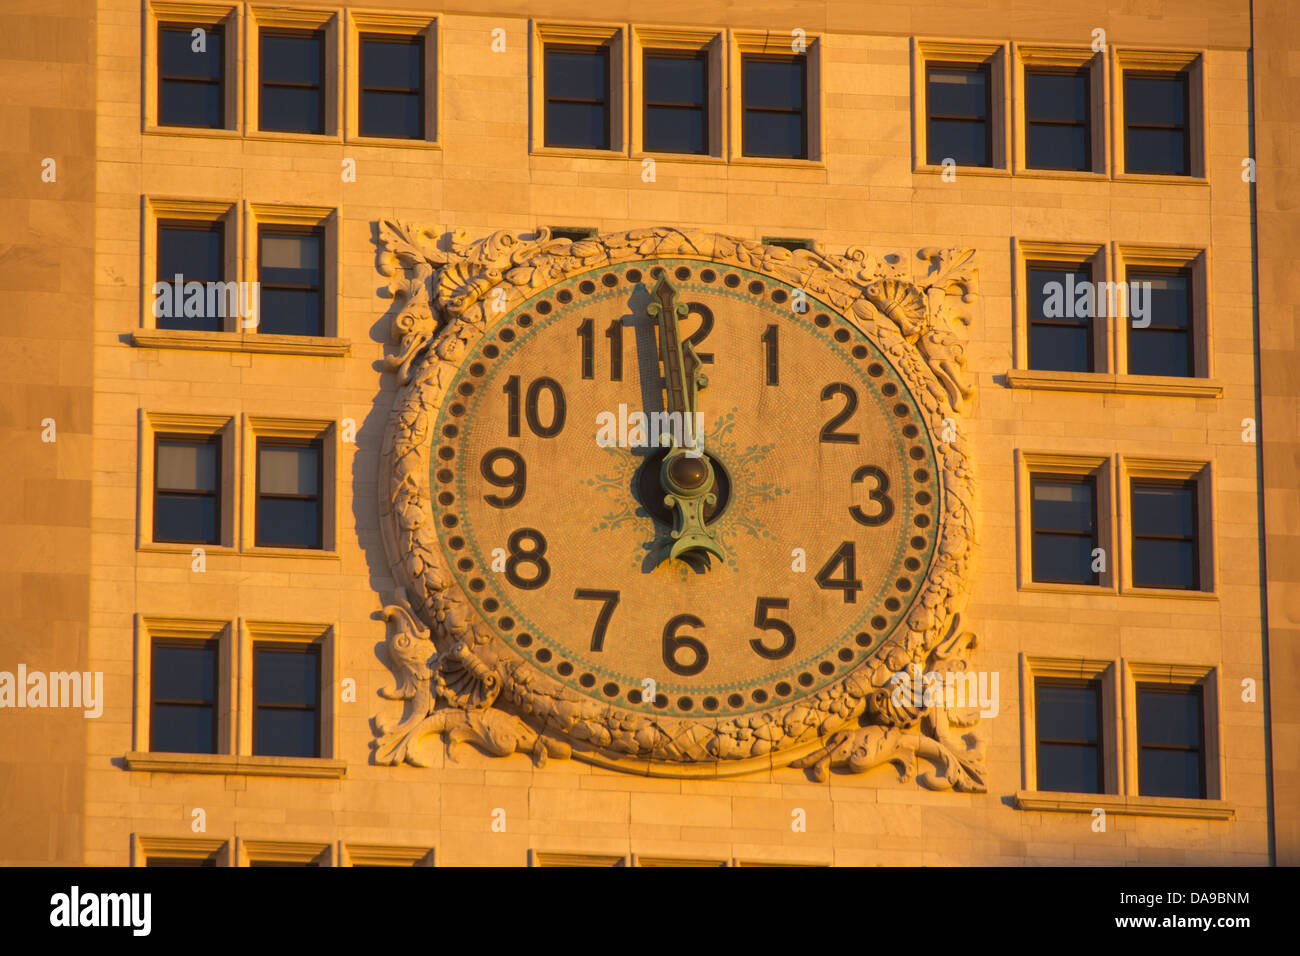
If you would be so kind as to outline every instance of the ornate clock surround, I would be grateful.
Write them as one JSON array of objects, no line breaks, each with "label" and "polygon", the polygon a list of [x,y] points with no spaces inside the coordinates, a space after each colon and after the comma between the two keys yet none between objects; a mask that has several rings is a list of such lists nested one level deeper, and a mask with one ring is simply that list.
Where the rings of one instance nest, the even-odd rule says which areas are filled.
[{"label": "ornate clock surround", "polygon": [[[400,720],[377,719],[376,763],[426,764],[429,739],[440,734],[450,746],[465,740],[492,754],[531,753],[537,761],[566,756],[641,775],[715,777],[794,764],[821,781],[831,768],[861,772],[889,761],[930,789],[984,790],[984,745],[975,710],[919,701],[899,705],[891,699],[891,677],[914,666],[928,672],[965,671],[975,636],[959,627],[974,555],[973,479],[969,452],[957,422],[973,396],[958,331],[971,321],[964,307],[975,298],[976,274],[971,250],[924,248],[913,256],[873,256],[855,246],[839,256],[819,248],[795,251],[713,233],[654,227],[581,240],[553,239],[547,230],[521,236],[502,231],[474,241],[387,219],[379,222],[379,266],[401,308],[391,327],[398,352],[387,361],[400,385],[384,438],[378,485],[380,527],[399,593],[383,613],[389,624],[386,655],[398,683],[383,695],[405,702]],[[604,266],[680,258],[745,269],[805,290],[809,306],[841,315],[881,351],[914,396],[932,437],[939,474],[941,516],[936,551],[908,615],[864,661],[829,687],[736,716],[682,717],[580,696],[526,659],[488,625],[447,568],[435,529],[439,508],[429,491],[433,425],[459,367],[490,326],[524,301],[576,275]]]}]

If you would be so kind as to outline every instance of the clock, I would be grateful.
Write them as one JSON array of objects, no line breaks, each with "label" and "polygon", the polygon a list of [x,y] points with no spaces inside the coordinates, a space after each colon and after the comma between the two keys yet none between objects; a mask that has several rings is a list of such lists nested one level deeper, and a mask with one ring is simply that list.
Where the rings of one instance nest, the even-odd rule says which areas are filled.
[{"label": "clock", "polygon": [[[497,708],[528,727],[533,746],[646,773],[728,773],[791,761],[816,749],[835,729],[858,724],[892,673],[933,649],[949,623],[969,537],[960,442],[940,435],[962,397],[960,384],[943,377],[941,341],[927,354],[913,343],[933,326],[927,289],[875,273],[848,298],[852,273],[821,256],[713,237],[706,243],[669,231],[646,251],[628,240],[539,240],[530,248],[501,233],[477,253],[505,258],[507,268],[466,269],[413,236],[406,247],[410,294],[398,322],[404,350],[394,363],[407,381],[396,407],[381,498],[393,563],[416,617],[428,628],[429,716],[442,707]],[[422,287],[444,304],[441,317],[423,303]],[[430,267],[423,282],[414,248]]]}]

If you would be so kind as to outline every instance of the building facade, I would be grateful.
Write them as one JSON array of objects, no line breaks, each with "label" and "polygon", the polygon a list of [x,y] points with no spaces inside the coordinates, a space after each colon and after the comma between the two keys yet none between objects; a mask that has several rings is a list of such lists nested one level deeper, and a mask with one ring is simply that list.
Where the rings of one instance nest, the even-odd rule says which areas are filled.
[{"label": "building facade", "polygon": [[[1156,17],[1100,4],[797,4],[742,13],[720,4],[585,7],[556,0],[454,6],[97,0],[52,15],[23,1],[1,13],[11,241],[3,258],[5,485],[0,705],[0,860],[13,864],[640,865],[1294,864],[1300,857],[1300,616],[1293,579],[1300,527],[1294,249],[1295,26],[1283,1],[1162,3]],[[674,504],[648,516],[670,479],[606,470],[599,414],[628,403],[706,415],[717,516],[690,523],[691,469]],[[646,527],[696,529],[703,571],[627,566]],[[969,676],[975,700],[930,699],[927,673]],[[735,600],[733,631],[702,622]]]}]

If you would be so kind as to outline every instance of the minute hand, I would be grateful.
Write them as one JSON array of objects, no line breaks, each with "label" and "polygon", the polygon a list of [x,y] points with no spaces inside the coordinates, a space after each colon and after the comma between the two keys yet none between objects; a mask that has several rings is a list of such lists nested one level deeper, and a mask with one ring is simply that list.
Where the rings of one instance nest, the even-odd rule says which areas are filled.
[{"label": "minute hand", "polygon": [[664,275],[654,289],[655,300],[648,305],[649,314],[658,318],[661,359],[665,378],[667,411],[681,414],[684,422],[697,411],[697,391],[708,383],[700,371],[702,364],[692,344],[681,339],[679,321],[689,313],[689,306],[677,301],[676,292]]}]

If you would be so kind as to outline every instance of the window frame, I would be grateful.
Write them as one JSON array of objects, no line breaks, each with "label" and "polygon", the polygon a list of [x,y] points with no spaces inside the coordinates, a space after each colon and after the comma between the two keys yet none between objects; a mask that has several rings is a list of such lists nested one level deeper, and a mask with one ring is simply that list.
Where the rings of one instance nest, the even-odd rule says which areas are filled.
[{"label": "window frame", "polygon": [[[1084,792],[1106,794],[1107,765],[1105,711],[1104,701],[1105,695],[1104,678],[1100,675],[1089,677],[1073,678],[1033,675],[1034,742],[1035,762],[1034,789],[1039,792],[1058,793],[1071,793]],[[1043,687],[1052,687],[1078,689],[1089,688],[1094,689],[1096,701],[1096,743],[1062,739],[1047,739],[1043,738],[1039,690]],[[1097,752],[1097,791],[1066,791],[1044,790],[1041,785],[1042,768],[1041,749],[1045,741],[1049,745],[1094,746]]]},{"label": "window frame", "polygon": [[[199,19],[189,22],[159,17],[155,22],[156,84],[154,108],[157,126],[164,129],[197,130],[224,130],[229,128],[227,83],[231,75],[229,51],[225,46],[229,38],[224,19],[214,21]],[[222,36],[221,76],[215,82],[219,92],[219,125],[163,123],[163,92],[166,82],[196,83],[210,85],[215,81],[186,77],[170,77],[164,74],[163,53],[163,32],[180,31],[191,33],[197,27]]]},{"label": "window frame", "polygon": [[[214,232],[218,234],[220,249],[218,275],[214,278],[208,278],[202,281],[226,282],[229,255],[225,216],[214,218],[177,218],[161,216],[154,219],[154,263],[155,283],[161,282],[169,284],[174,283],[174,275],[164,277],[162,271],[163,229],[198,232]],[[240,315],[217,316],[217,332],[227,331],[232,318],[239,322]],[[166,327],[158,325],[159,317],[155,315],[153,328],[165,331],[190,331],[209,332],[214,330]],[[169,318],[173,321],[178,317],[173,316]],[[189,277],[184,277],[186,282],[190,281]]]},{"label": "window frame", "polygon": [[[325,443],[324,436],[314,438],[292,437],[259,434],[254,436],[254,465],[253,469],[254,507],[254,526],[253,543],[255,548],[270,548],[314,552],[326,550],[325,507]],[[317,453],[317,492],[315,496],[301,495],[267,494],[260,490],[261,452],[264,447],[314,448]],[[260,516],[262,498],[277,500],[315,501],[317,510],[316,545],[307,547],[292,545],[263,543]]]},{"label": "window frame", "polygon": [[[327,327],[328,311],[326,300],[328,249],[327,224],[290,223],[267,221],[257,221],[255,234],[256,244],[255,258],[259,296],[258,323],[254,331],[259,334],[289,335],[293,337],[316,338],[329,336],[329,331]],[[319,287],[287,285],[282,283],[268,284],[263,280],[263,239],[268,233],[281,236],[313,236],[317,238],[319,251],[318,272],[321,283]],[[318,294],[318,323],[316,332],[305,336],[298,333],[263,333],[264,310],[259,299],[261,290],[268,287],[274,289],[305,291],[315,290]]]},{"label": "window frame", "polygon": [[[542,114],[540,118],[542,130],[542,146],[547,149],[574,150],[589,152],[607,152],[615,149],[613,137],[614,89],[613,85],[614,51],[611,47],[612,41],[597,43],[578,43],[562,39],[543,39],[541,45],[541,78]],[[552,96],[549,90],[548,54],[552,52],[594,55],[594,51],[599,51],[604,63],[604,100],[594,100]],[[603,146],[589,146],[552,143],[548,119],[549,107],[552,102],[593,105],[599,104],[604,107]]]},{"label": "window frame", "polygon": [[1144,692],[1170,694],[1195,695],[1197,704],[1198,732],[1199,746],[1194,749],[1198,756],[1199,790],[1198,796],[1171,799],[1193,799],[1204,800],[1209,798],[1210,788],[1210,766],[1206,728],[1206,699],[1205,686],[1201,683],[1163,684],[1140,680],[1134,682],[1134,715],[1136,750],[1136,793],[1140,796],[1149,796],[1171,800],[1167,795],[1157,795],[1144,793],[1142,778],[1143,751],[1152,749],[1188,752],[1194,748],[1144,743],[1142,732],[1142,701]]},{"label": "window frame", "polygon": [[[1093,81],[1091,64],[1073,66],[1025,63],[1023,67],[1024,111],[1023,119],[1024,139],[1024,169],[1044,172],[1095,173],[1093,138]],[[1029,94],[1030,78],[1035,75],[1075,76],[1084,80],[1084,121],[1080,123],[1072,121],[1035,119],[1029,116]],[[1082,126],[1084,133],[1084,153],[1087,163],[1082,169],[1069,166],[1034,166],[1030,160],[1032,130],[1037,125],[1045,125],[1076,128]]]},{"label": "window frame", "polygon": [[210,705],[212,713],[212,749],[207,751],[180,751],[178,753],[215,754],[221,753],[220,709],[221,705],[222,640],[220,634],[205,638],[189,638],[160,636],[150,638],[150,671],[148,708],[149,716],[149,730],[148,753],[177,753],[178,751],[158,751],[155,745],[158,722],[155,711],[159,704],[175,706],[202,706],[193,701],[165,700],[160,701],[157,695],[157,652],[160,647],[185,648],[190,649],[198,647],[211,651],[213,658],[213,675],[212,698]]},{"label": "window frame", "polygon": [[[222,449],[223,437],[219,432],[206,436],[162,431],[153,433],[153,469],[151,477],[152,493],[152,518],[151,541],[163,544],[185,544],[219,546],[225,538],[222,525],[223,514],[222,499],[224,492]],[[193,492],[182,489],[162,489],[159,485],[158,453],[160,444],[164,442],[213,445],[214,449],[214,471],[215,487],[212,493]],[[162,493],[214,498],[214,538],[210,540],[160,537],[158,525],[159,516],[158,499]]]},{"label": "window frame", "polygon": [[[299,711],[312,710],[314,717],[314,753],[307,755],[296,755],[284,759],[324,759],[323,713],[325,690],[325,673],[324,650],[318,641],[289,641],[270,639],[259,639],[255,637],[251,644],[252,665],[250,722],[251,736],[249,753],[253,756],[283,756],[258,754],[258,718],[262,708]],[[263,704],[258,697],[260,662],[260,652],[264,650],[278,652],[290,652],[313,656],[315,660],[316,674],[316,702],[311,708],[280,704]]]},{"label": "window frame", "polygon": [[[923,78],[925,102],[924,118],[925,140],[925,161],[927,166],[938,167],[943,165],[942,157],[936,164],[930,157],[932,146],[931,125],[936,119],[945,122],[983,122],[985,126],[985,162],[981,164],[956,163],[956,168],[971,169],[994,169],[994,137],[995,133],[993,60],[978,62],[935,58],[925,60]],[[985,77],[985,117],[982,121],[971,117],[952,115],[937,115],[931,110],[930,95],[930,76],[932,70],[941,70],[950,72],[983,73]]]},{"label": "window frame", "polygon": [[[1192,106],[1192,66],[1176,70],[1164,70],[1140,67],[1125,67],[1121,65],[1119,94],[1124,148],[1124,165],[1123,172],[1130,175],[1187,178],[1196,175],[1193,169],[1192,130],[1193,121]],[[1127,80],[1131,77],[1137,79],[1157,79],[1168,80],[1176,77],[1182,80],[1183,125],[1169,124],[1133,123],[1128,115]],[[1184,172],[1177,173],[1131,169],[1132,155],[1129,146],[1129,133],[1131,129],[1152,130],[1181,130],[1183,145],[1182,153]]]},{"label": "window frame", "polygon": [[1029,476],[1030,554],[1029,580],[1033,583],[1095,587],[1101,583],[1101,572],[1092,572],[1094,579],[1088,582],[1064,579],[1037,578],[1034,569],[1034,556],[1035,540],[1039,534],[1059,535],[1064,537],[1081,538],[1083,534],[1057,529],[1040,529],[1033,521],[1034,490],[1039,481],[1090,486],[1092,503],[1091,514],[1090,554],[1100,548],[1101,533],[1098,510],[1098,476],[1095,472],[1087,474],[1056,473],[1044,471],[1032,471]]},{"label": "window frame", "polygon": [[1034,318],[1032,300],[1035,291],[1031,277],[1032,271],[1069,272],[1087,272],[1090,282],[1097,284],[1095,258],[1089,257],[1073,261],[1027,257],[1022,261],[1026,293],[1025,321],[1026,327],[1025,370],[1055,374],[1095,374],[1099,371],[1097,359],[1098,316],[1094,306],[1094,314],[1083,321],[1082,326],[1086,333],[1086,363],[1088,367],[1084,372],[1073,371],[1063,372],[1034,365],[1033,334],[1035,326],[1061,327],[1070,323],[1061,321]]},{"label": "window frame", "polygon": [[[809,51],[798,53],[774,53],[742,51],[739,61],[739,129],[740,157],[753,159],[804,162],[813,159],[810,138],[810,115],[812,108],[810,97],[810,73],[812,65]],[[801,67],[801,106],[799,110],[776,107],[757,107],[748,105],[744,80],[745,68],[750,62],[766,62],[799,63]],[[752,112],[788,115],[798,112],[800,119],[800,154],[795,156],[785,154],[753,152],[749,150],[745,133],[747,116]]]},{"label": "window frame", "polygon": [[1125,271],[1125,284],[1138,281],[1134,276],[1180,277],[1185,279],[1187,288],[1187,314],[1184,328],[1160,327],[1150,324],[1140,329],[1134,326],[1130,315],[1125,315],[1125,374],[1148,375],[1153,373],[1131,372],[1134,334],[1155,333],[1167,336],[1182,335],[1187,338],[1187,375],[1165,376],[1161,377],[1197,378],[1199,348],[1197,322],[1198,285],[1195,267],[1191,265],[1178,266],[1174,265],[1166,266],[1129,265]]},{"label": "window frame", "polygon": [[[641,101],[639,105],[641,117],[641,148],[643,152],[677,156],[713,156],[713,118],[710,107],[713,82],[713,56],[707,46],[696,50],[655,46],[643,46],[640,51],[641,83]],[[650,88],[647,76],[647,63],[650,58],[693,60],[702,62],[704,71],[701,105],[652,101],[649,96]],[[653,147],[646,141],[647,115],[651,107],[667,109],[699,110],[703,136],[703,149],[695,151],[671,151]]]},{"label": "window frame", "polygon": [[[1202,572],[1203,548],[1200,481],[1197,477],[1177,478],[1128,475],[1127,502],[1129,509],[1129,543],[1130,579],[1133,587],[1148,590],[1174,592],[1203,592]],[[1148,487],[1184,488],[1190,490],[1192,498],[1193,531],[1191,537],[1166,535],[1138,534],[1131,518],[1136,513],[1135,494],[1138,486]],[[1193,547],[1192,583],[1189,587],[1146,584],[1138,580],[1137,544],[1139,539],[1152,540],[1190,541]]]},{"label": "window frame", "polygon": [[[330,136],[328,119],[329,55],[330,38],[328,24],[295,27],[267,24],[258,24],[256,41],[258,49],[257,68],[257,131],[261,133],[314,136]],[[273,81],[268,85],[276,88],[317,89],[319,93],[319,130],[295,129],[268,129],[265,125],[265,91],[269,82],[265,80],[265,60],[262,43],[266,37],[318,37],[320,49],[320,84]]]},{"label": "window frame", "polygon": [[[427,117],[428,106],[427,43],[421,34],[412,35],[377,32],[373,30],[362,30],[357,37],[357,138],[372,139],[396,139],[416,142],[428,140]],[[409,89],[367,87],[365,82],[366,49],[367,43],[414,46],[418,50],[420,83],[415,91],[419,102],[419,128],[415,137],[369,134],[364,131],[365,117],[365,94],[369,92],[412,93]]]}]

